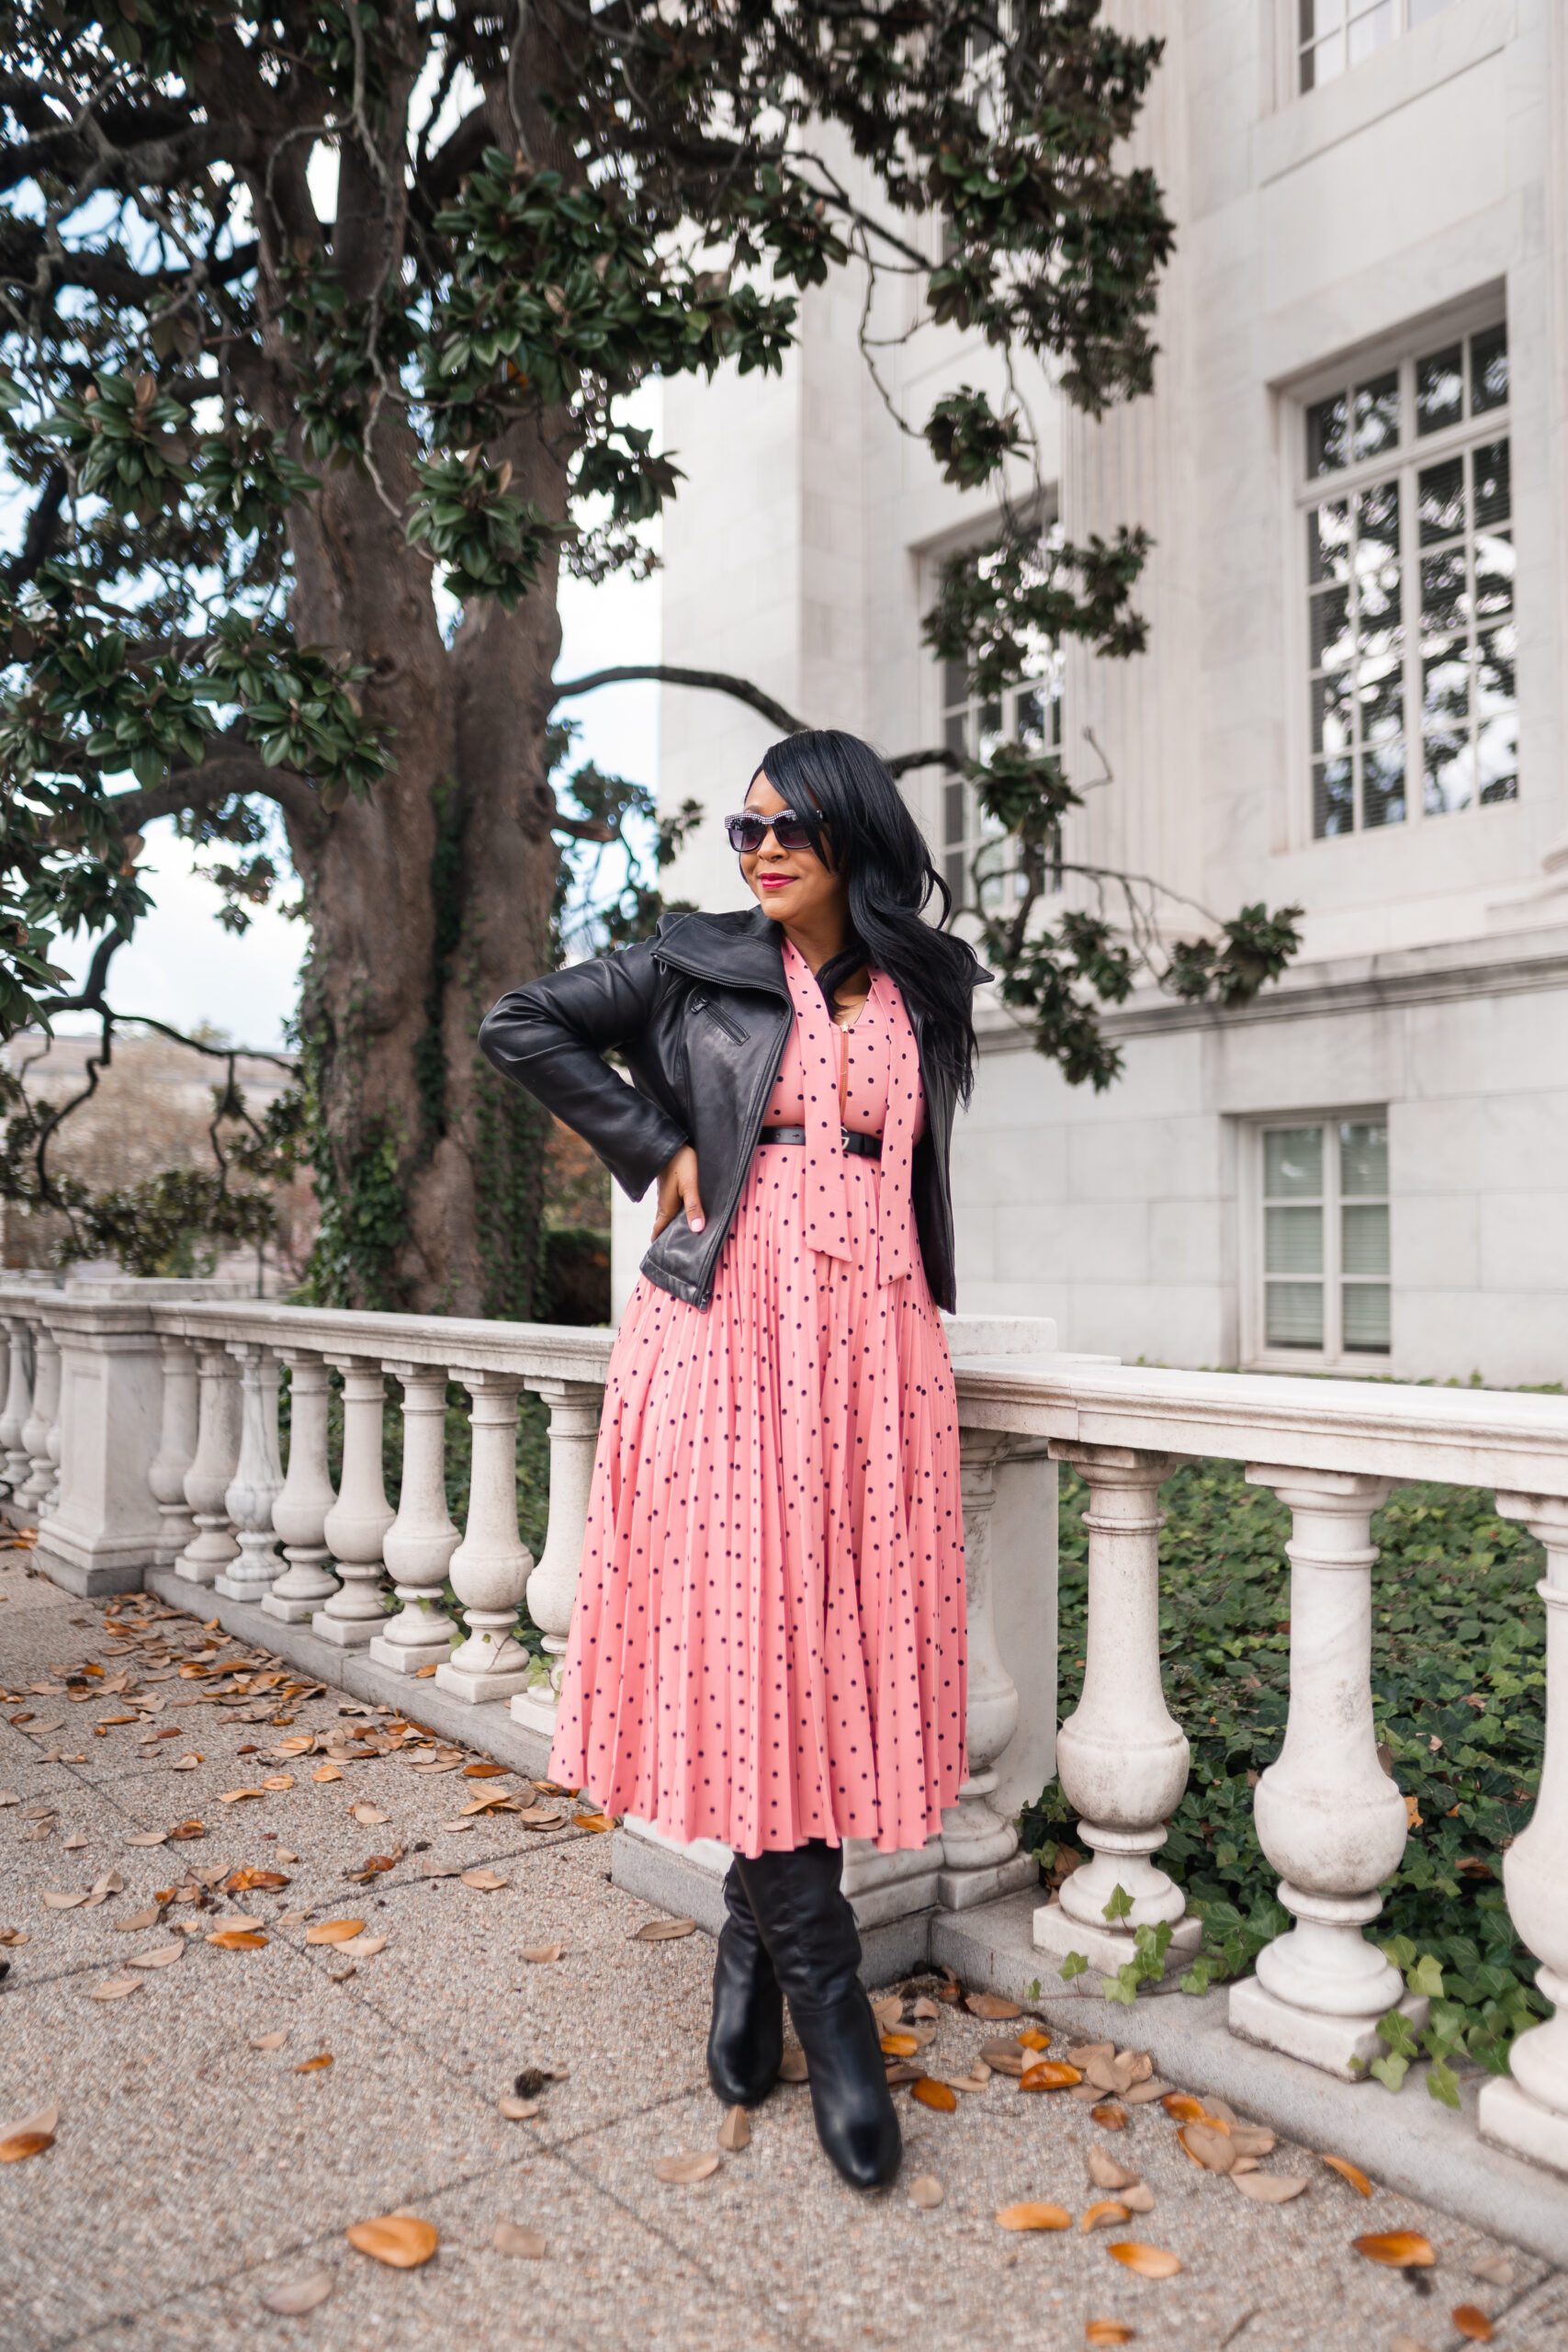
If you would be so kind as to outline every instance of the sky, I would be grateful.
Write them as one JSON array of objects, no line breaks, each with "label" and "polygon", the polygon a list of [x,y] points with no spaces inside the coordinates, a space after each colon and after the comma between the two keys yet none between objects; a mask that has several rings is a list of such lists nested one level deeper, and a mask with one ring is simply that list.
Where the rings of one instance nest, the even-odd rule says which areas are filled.
[{"label": "sky", "polygon": [[[220,894],[194,870],[203,858],[174,835],[172,820],[150,827],[141,868],[154,908],[115,957],[110,1000],[118,1012],[143,1013],[185,1029],[204,1021],[243,1045],[273,1049],[284,1042],[284,1027],[294,1008],[299,965],[307,944],[306,927],[270,908],[254,910],[249,931],[236,938],[217,922]],[[640,585],[617,578],[593,587],[567,578],[559,594],[564,643],[555,674],[574,677],[596,669],[660,659],[660,584],[658,573]],[[561,709],[582,723],[574,761],[592,759],[604,770],[651,786],[657,783],[658,688],[650,684],[608,687]],[[94,942],[64,942],[56,959],[77,979],[85,973]],[[82,1024],[67,1015],[57,1024],[64,1031]],[[297,895],[290,880],[278,895],[286,900]]]}]

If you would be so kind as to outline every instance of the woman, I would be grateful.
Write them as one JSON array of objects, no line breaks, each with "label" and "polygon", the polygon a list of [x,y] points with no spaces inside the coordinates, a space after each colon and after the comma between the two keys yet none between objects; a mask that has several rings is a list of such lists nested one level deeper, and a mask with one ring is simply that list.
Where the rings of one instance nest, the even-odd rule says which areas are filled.
[{"label": "woman", "polygon": [[[840,1881],[843,1838],[873,1838],[883,1850],[923,1846],[964,1778],[965,1627],[956,1405],[936,1303],[954,1306],[949,1148],[954,1107],[970,1088],[976,957],[921,914],[944,890],[890,774],[868,746],[840,732],[801,732],[770,750],[728,832],[759,908],[741,913],[666,915],[651,942],[558,972],[502,999],[479,1033],[488,1057],[587,1139],[633,1198],[658,1181],[654,1235],[612,1358],[551,1772],[685,1840],[712,1836],[734,1848],[714,1978],[709,2080],[726,2103],[757,2104],[773,2086],[781,2059],[784,1994],[806,2055],[819,2139],[847,2181],[870,2188],[893,2177],[902,2152],[875,2024],[858,1974],[860,1939]],[[632,1075],[630,1087],[602,1059],[614,1047]]]}]

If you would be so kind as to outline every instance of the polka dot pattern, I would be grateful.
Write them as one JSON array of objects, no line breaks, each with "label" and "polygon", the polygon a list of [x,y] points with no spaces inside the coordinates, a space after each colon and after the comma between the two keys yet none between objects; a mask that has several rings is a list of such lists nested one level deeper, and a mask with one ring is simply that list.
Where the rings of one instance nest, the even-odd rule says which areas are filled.
[{"label": "polka dot pattern", "polygon": [[[832,1157],[841,1170],[843,1256],[812,1245],[802,1146],[759,1147],[704,1312],[642,1279],[627,1307],[612,1358],[550,1775],[683,1840],[716,1837],[745,1855],[863,1837],[885,1851],[923,1845],[965,1778],[966,1638],[957,1410],[950,1360],[915,1238],[907,1161],[923,1121],[915,1040],[897,989],[879,973],[853,1029],[828,1041],[846,1053],[843,1125],[885,1136],[882,1162],[844,1156],[838,1145],[839,1073],[831,1072]],[[807,1125],[813,1086],[809,1027],[797,1014],[764,1124]]]}]

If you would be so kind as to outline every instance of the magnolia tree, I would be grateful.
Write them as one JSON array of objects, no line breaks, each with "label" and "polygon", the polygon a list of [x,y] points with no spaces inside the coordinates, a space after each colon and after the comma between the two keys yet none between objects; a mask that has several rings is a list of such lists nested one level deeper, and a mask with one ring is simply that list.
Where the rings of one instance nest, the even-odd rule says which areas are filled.
[{"label": "magnolia tree", "polygon": [[[565,778],[558,705],[598,681],[557,680],[558,580],[648,563],[640,530],[678,489],[679,460],[628,419],[627,400],[651,376],[778,369],[797,329],[797,293],[838,270],[917,273],[929,315],[1046,364],[1066,396],[1092,413],[1150,387],[1156,276],[1172,241],[1157,186],[1122,155],[1159,51],[1100,23],[1097,0],[1019,0],[993,15],[939,0],[796,0],[773,7],[686,0],[378,0],[295,8],[241,0],[17,0],[6,9],[0,402],[16,519],[0,597],[9,659],[0,725],[5,797],[0,1017],[8,1030],[73,1004],[109,1018],[112,953],[149,905],[136,859],[158,818],[212,855],[235,925],[291,873],[310,941],[299,1021],[305,1133],[323,1212],[317,1292],[333,1302],[527,1315],[536,1294],[542,1138],[536,1114],[475,1053],[484,1009],[558,955],[563,854],[625,837],[648,799],[589,768]],[[1069,634],[1114,657],[1144,641],[1131,599],[1147,543],[1136,529],[1079,548],[1039,537],[1037,501],[1006,492],[1028,469],[1028,419],[963,389],[912,420],[956,483],[998,485],[997,537],[950,566],[927,635],[991,692]],[[1127,991],[1140,939],[1089,910],[1043,922],[1044,860],[1072,792],[1050,752],[1012,743],[971,772],[1026,885],[982,942],[1006,997],[1074,1079],[1114,1075],[1094,1005]],[[1157,963],[1184,993],[1245,994],[1278,969],[1294,943],[1290,920],[1254,909]],[[5,1165],[12,1193],[49,1200],[50,1115],[26,1112]],[[631,672],[738,694],[782,727],[801,722],[747,681],[651,668]],[[51,959],[57,938],[102,934],[86,986],[69,995]],[[633,876],[610,931],[647,922],[655,895]],[[291,1141],[285,1121],[252,1152],[258,1173]],[[321,200],[322,153],[336,160],[335,204]],[[944,224],[937,262],[920,229],[933,212]]]}]

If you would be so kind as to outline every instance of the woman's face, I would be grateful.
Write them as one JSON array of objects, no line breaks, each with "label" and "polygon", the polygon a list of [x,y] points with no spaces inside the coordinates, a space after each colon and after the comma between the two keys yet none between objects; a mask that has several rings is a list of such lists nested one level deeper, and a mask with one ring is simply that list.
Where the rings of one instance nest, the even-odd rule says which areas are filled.
[{"label": "woman's face", "polygon": [[[846,883],[808,847],[794,850],[780,849],[771,831],[755,852],[740,854],[739,863],[746,880],[769,916],[791,928],[812,929],[830,916],[847,920],[848,898]],[[758,772],[746,797],[745,807],[767,818],[793,805],[776,791],[762,771]]]}]

